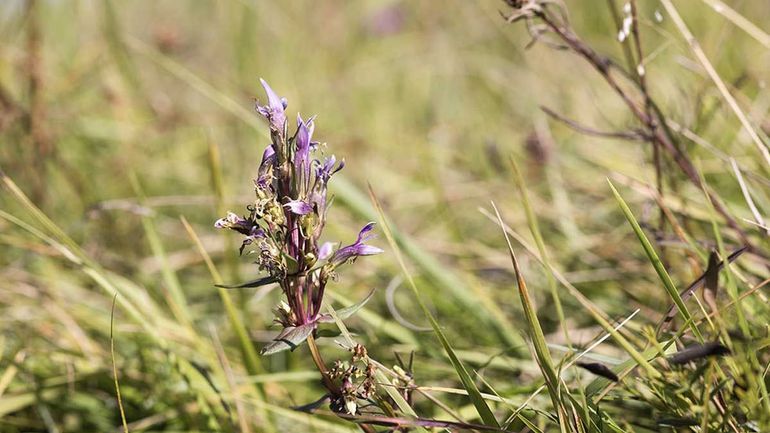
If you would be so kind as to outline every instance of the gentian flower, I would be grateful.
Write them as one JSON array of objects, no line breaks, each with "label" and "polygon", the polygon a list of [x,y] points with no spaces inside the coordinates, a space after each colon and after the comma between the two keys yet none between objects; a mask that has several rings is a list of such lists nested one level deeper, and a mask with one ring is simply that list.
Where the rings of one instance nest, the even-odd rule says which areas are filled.
[{"label": "gentian flower", "polygon": [[268,104],[263,106],[257,105],[257,111],[266,118],[268,119],[272,130],[281,133],[284,131],[285,121],[286,123],[285,109],[287,105],[285,99],[278,96],[267,83],[266,81],[260,78],[260,81],[268,97]]},{"label": "gentian flower", "polygon": [[[312,158],[318,143],[313,141],[314,117],[304,120],[297,115],[297,128],[293,135],[288,134],[285,109],[287,105],[265,81],[261,80],[269,101],[264,105],[257,105],[256,109],[269,122],[271,143],[264,150],[254,183],[256,199],[247,207],[249,214],[244,218],[230,211],[215,223],[215,227],[233,230],[245,236],[240,251],[248,247],[260,271],[267,274],[246,283],[237,284],[231,287],[253,287],[277,283],[285,296],[274,310],[276,323],[282,326],[282,331],[260,352],[265,355],[296,348],[315,333],[319,323],[329,323],[333,316],[321,313],[326,285],[336,277],[336,268],[359,257],[377,254],[383,250],[366,243],[374,237],[372,233],[374,223],[366,224],[360,231],[354,243],[334,250],[335,244],[320,241],[331,201],[327,199],[328,185],[332,177],[344,167],[344,161],[338,162],[334,155],[317,159]],[[367,369],[361,386],[355,384],[353,370],[330,373],[318,355],[313,357],[325,378],[324,383],[332,398],[331,407],[335,410],[356,414],[358,406],[356,402],[370,400],[373,394],[375,379],[372,363]],[[336,317],[343,319],[351,315],[371,298],[371,293],[363,301],[339,311]],[[356,350],[354,357],[365,358],[365,351]]]},{"label": "gentian flower", "polygon": [[297,171],[307,178],[310,173],[310,165],[309,156],[312,143],[311,141],[314,128],[314,118],[310,118],[306,124],[298,114],[297,121],[298,128],[296,136],[296,152],[294,158],[294,163]]},{"label": "gentian flower", "polygon": [[[267,277],[254,280],[264,284],[278,282],[285,296],[285,305],[278,309],[278,322],[285,327],[281,338],[267,346],[264,352],[269,353],[285,349],[286,339],[296,346],[314,330],[318,320],[326,285],[335,274],[335,268],[358,257],[378,254],[383,250],[365,243],[372,238],[373,223],[367,224],[359,233],[355,243],[333,251],[333,244],[320,242],[328,211],[327,188],[332,176],[344,167],[344,161],[339,163],[333,155],[319,160],[312,158],[318,143],[313,141],[314,117],[304,120],[298,114],[296,131],[291,136],[286,129],[286,104],[265,81],[260,80],[267,95],[267,104],[256,106],[257,111],[268,120],[271,131],[271,143],[264,149],[255,182],[256,201],[248,207],[249,217],[241,217],[231,212],[215,223],[215,227],[234,230],[245,236],[241,250],[250,245],[254,250],[260,270],[269,273]],[[318,261],[325,261],[322,266],[317,266]]]},{"label": "gentian flower", "polygon": [[370,222],[362,228],[358,235],[356,242],[350,245],[343,247],[336,251],[329,261],[333,265],[337,266],[360,256],[366,256],[378,254],[384,251],[379,248],[364,243],[375,237],[371,234],[368,233],[373,229],[375,222]]}]

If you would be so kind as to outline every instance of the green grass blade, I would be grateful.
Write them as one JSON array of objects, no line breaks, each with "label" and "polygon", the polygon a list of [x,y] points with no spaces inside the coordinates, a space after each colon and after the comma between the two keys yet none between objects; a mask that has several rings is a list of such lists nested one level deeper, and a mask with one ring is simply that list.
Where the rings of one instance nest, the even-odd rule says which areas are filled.
[{"label": "green grass blade", "polygon": [[679,292],[665,268],[662,262],[644,233],[630,209],[612,183],[608,178],[609,185],[623,213],[643,247],[645,252],[656,271],[663,284],[665,289],[676,305],[680,313],[685,321],[690,323],[690,327],[693,333],[699,341],[703,342],[703,338],[692,319],[692,316],[681,298]]},{"label": "green grass blade", "polygon": [[[519,191],[531,233],[534,239],[544,266],[546,269],[546,276],[550,292],[553,299],[559,321],[566,340],[571,345],[569,334],[567,327],[564,313],[556,282],[542,235],[539,226],[537,218],[530,203],[529,198],[523,177],[514,159],[512,157],[510,160],[513,171],[515,183]],[[503,228],[503,231],[507,238],[507,234]]]},{"label": "green grass blade", "polygon": [[[141,220],[149,246],[155,258],[159,261],[163,281],[170,295],[169,306],[175,317],[183,324],[188,326],[192,326],[192,322],[191,315],[189,311],[186,298],[176,273],[169,264],[168,257],[159,234],[155,226],[154,220],[154,216],[150,215],[142,214]],[[140,204],[144,205],[145,197],[141,186],[138,179],[134,173],[131,173],[130,179]]]},{"label": "green grass blade", "polygon": [[[257,375],[265,373],[257,354],[258,353],[251,341],[234,304],[226,290],[222,288],[217,288],[219,294],[222,301],[231,324],[238,338],[243,356],[246,368],[250,375]],[[185,218],[182,216],[180,218],[185,228],[204,260],[213,279],[215,284],[223,284],[222,278],[205,249],[200,239]]]},{"label": "green grass blade", "polygon": [[[636,348],[632,345],[630,341],[611,325],[604,312],[586,297],[559,272],[553,268],[553,274],[567,289],[570,294],[574,297],[602,328],[610,334],[613,338],[633,359],[638,365],[644,368],[647,374],[653,377],[660,377],[659,373]],[[542,262],[534,247],[530,245],[518,234],[506,225],[504,227],[505,231],[515,238],[531,255]],[[495,221],[495,217],[482,208],[482,213],[487,216],[490,220]]]},{"label": "green grass blade", "polygon": [[384,233],[409,284],[414,296],[440,342],[474,406],[484,424],[493,427],[500,427],[492,411],[484,399],[475,383],[462,363],[458,358],[435,318],[425,304],[413,279],[407,268],[399,246],[394,237],[382,208],[370,186],[370,196],[381,221]]},{"label": "green grass blade", "polygon": [[537,317],[535,308],[523,277],[508,234],[505,230],[503,221],[496,206],[492,202],[492,205],[505,238],[517,282],[518,292],[527,322],[529,333],[533,346],[537,363],[543,374],[553,404],[559,415],[559,421],[562,431],[565,431],[566,413],[560,398],[559,376],[554,366],[541,326]]},{"label": "green grass blade", "polygon": [[[526,346],[516,330],[497,307],[496,302],[484,293],[471,287],[461,278],[421,248],[406,235],[401,233],[395,228],[390,228],[394,240],[404,254],[416,265],[422,270],[424,274],[435,286],[447,291],[461,303],[469,312],[486,326],[494,330],[500,339],[507,347],[514,348],[514,353],[520,356],[526,356],[526,349],[517,349]],[[361,191],[343,177],[337,177],[335,181],[334,190],[339,200],[355,214],[367,220],[374,220],[378,219],[378,214]]]}]

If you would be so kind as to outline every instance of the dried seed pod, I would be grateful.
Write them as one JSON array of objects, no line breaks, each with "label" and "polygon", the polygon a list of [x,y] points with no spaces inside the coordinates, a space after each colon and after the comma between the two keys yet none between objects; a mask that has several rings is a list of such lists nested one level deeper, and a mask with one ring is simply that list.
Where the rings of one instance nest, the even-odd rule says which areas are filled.
[{"label": "dried seed pod", "polygon": [[605,378],[610,380],[614,382],[619,382],[619,378],[610,368],[603,364],[599,363],[591,363],[577,362],[576,365],[594,374]]},{"label": "dried seed pod", "polygon": [[688,346],[668,358],[670,364],[679,365],[692,361],[711,356],[718,356],[727,355],[731,353],[727,347],[718,342],[710,342],[703,344],[696,344]]},{"label": "dried seed pod", "polygon": [[355,362],[363,360],[367,358],[368,356],[366,348],[362,345],[361,344],[356,344],[351,350],[353,353],[352,361]]}]

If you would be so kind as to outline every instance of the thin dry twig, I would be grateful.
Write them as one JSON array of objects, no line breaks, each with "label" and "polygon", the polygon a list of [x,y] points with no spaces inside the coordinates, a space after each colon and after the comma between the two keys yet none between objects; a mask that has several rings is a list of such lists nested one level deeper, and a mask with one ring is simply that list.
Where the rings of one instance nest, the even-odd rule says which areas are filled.
[{"label": "thin dry twig", "polygon": [[584,135],[595,136],[604,138],[630,140],[633,141],[647,141],[648,139],[643,133],[636,131],[632,131],[610,132],[597,130],[583,125],[560,114],[545,106],[540,106],[541,110],[550,117],[558,121],[563,123],[572,129]]},{"label": "thin dry twig", "polygon": [[[531,7],[527,12],[528,19],[534,17],[540,20],[574,52],[584,59],[602,76],[605,81],[624,102],[632,113],[644,127],[650,142],[654,145],[658,145],[669,154],[691,182],[700,189],[704,189],[701,178],[695,166],[688,156],[680,147],[672,132],[668,127],[663,114],[658,106],[649,95],[643,93],[639,83],[635,81],[637,91],[641,93],[645,103],[642,108],[636,101],[639,95],[633,96],[621,85],[614,72],[618,72],[623,76],[629,75],[607,58],[601,55],[579,38],[568,25],[554,17],[546,8],[541,6],[536,8]],[[752,251],[756,249],[736,220],[730,213],[717,195],[710,190],[705,189],[716,210],[725,220],[728,226],[736,232],[742,243],[748,245]],[[644,108],[649,107],[649,115]]]}]

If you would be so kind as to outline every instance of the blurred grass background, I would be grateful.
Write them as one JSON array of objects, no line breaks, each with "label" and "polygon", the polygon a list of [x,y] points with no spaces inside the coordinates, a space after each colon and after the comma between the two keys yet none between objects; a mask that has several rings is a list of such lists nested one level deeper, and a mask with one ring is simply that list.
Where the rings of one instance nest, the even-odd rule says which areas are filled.
[{"label": "blurred grass background", "polygon": [[[131,431],[251,430],[348,431],[352,428],[331,418],[311,417],[284,409],[319,398],[322,391],[305,348],[259,361],[258,372],[245,368],[238,341],[202,257],[179,218],[187,218],[228,283],[256,277],[256,266],[237,256],[238,240],[214,230],[212,222],[228,208],[239,213],[251,199],[252,182],[268,130],[253,111],[260,76],[289,101],[288,113],[318,114],[316,136],[348,164],[332,190],[339,194],[326,232],[330,240],[351,241],[362,224],[376,217],[364,193],[369,182],[406,242],[418,283],[461,358],[506,396],[520,403],[542,380],[523,343],[524,321],[499,227],[479,211],[494,200],[513,229],[532,242],[507,159],[512,155],[520,165],[554,265],[610,317],[620,319],[639,307],[643,313],[628,326],[633,331],[660,318],[669,302],[604,180],[611,177],[646,228],[656,225],[658,210],[647,186],[655,183],[650,147],[642,143],[584,136],[544,116],[541,104],[585,125],[615,132],[635,127],[623,105],[577,56],[538,44],[526,49],[530,37],[522,26],[508,26],[499,15],[503,2],[268,1],[7,1],[0,7],[0,167],[81,249],[75,261],[52,243],[21,229],[8,215],[39,228],[41,223],[6,189],[0,197],[0,264],[0,431],[116,431],[119,427],[109,347],[112,294],[121,291],[115,317],[115,360]],[[687,143],[687,151],[736,217],[753,219],[725,155],[738,160],[759,209],[770,209],[766,166],[666,15],[657,23],[658,2],[641,2],[646,52],[656,54],[645,64],[652,93],[668,114],[706,143]],[[457,388],[450,366],[431,334],[410,330],[393,320],[383,291],[400,272],[388,252],[346,269],[332,289],[340,306],[363,297],[372,287],[379,290],[364,312],[349,322],[374,357],[387,365],[395,364],[394,352],[416,351],[415,380],[420,384]],[[687,23],[755,123],[770,129],[770,50],[702,2],[695,0],[678,4]],[[666,167],[673,192],[664,198],[700,245],[695,261],[686,261],[685,247],[663,232],[656,238],[680,287],[699,275],[714,241],[704,196],[670,165]],[[571,5],[574,28],[598,49],[623,65],[622,50],[606,1],[594,0]],[[275,292],[246,290],[229,292],[256,348],[269,339]],[[549,342],[566,346],[543,270],[531,256],[520,257]],[[573,298],[561,295],[573,344],[586,344],[601,331]],[[742,1],[732,6],[756,24],[770,22],[770,10],[763,1]],[[394,294],[398,310],[413,323],[426,324],[405,289]],[[463,414],[471,414],[465,396],[440,394]],[[624,357],[610,342],[595,350],[611,360]],[[321,349],[343,356],[332,339],[324,339]],[[733,233],[723,232],[730,250],[740,244]],[[760,263],[749,258],[744,265],[761,275]],[[441,409],[425,407],[426,416],[447,416]],[[756,316],[767,312],[764,303],[748,308]],[[740,221],[766,247],[756,227]]]}]

